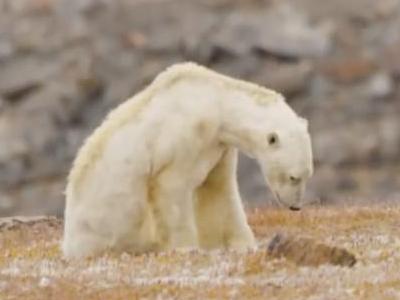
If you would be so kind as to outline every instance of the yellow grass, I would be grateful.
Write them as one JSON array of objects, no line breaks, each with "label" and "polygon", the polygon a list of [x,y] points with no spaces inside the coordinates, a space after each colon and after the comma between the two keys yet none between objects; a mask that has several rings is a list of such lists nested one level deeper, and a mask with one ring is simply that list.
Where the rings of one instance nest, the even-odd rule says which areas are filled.
[{"label": "yellow grass", "polygon": [[[371,206],[367,207],[347,207],[309,208],[299,213],[270,208],[258,209],[249,213],[249,220],[259,241],[259,250],[242,253],[227,251],[208,252],[193,250],[170,252],[137,256],[123,255],[110,255],[88,260],[68,262],[61,258],[58,246],[61,235],[62,222],[54,219],[17,224],[13,226],[0,226],[0,299],[210,299],[400,299],[400,206]],[[328,265],[310,266],[300,266],[283,258],[274,258],[267,253],[266,248],[271,237],[278,232],[309,237],[324,244],[345,248],[356,255],[358,262],[353,268]]]}]

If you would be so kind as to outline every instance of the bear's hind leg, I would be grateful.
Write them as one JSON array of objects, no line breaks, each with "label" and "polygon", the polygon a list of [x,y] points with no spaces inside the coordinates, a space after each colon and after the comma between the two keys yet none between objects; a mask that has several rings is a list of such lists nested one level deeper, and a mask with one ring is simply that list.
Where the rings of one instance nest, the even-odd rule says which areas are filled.
[{"label": "bear's hind leg", "polygon": [[90,257],[100,254],[106,250],[108,243],[106,239],[104,239],[98,235],[85,230],[80,229],[78,234],[73,234],[73,238],[70,233],[64,234],[64,239],[62,243],[62,250],[65,257],[69,259],[76,259]]},{"label": "bear's hind leg", "polygon": [[143,226],[148,223],[146,218],[147,202],[147,187],[139,181],[126,181],[119,184],[114,184],[104,185],[104,189],[89,189],[90,185],[86,186],[87,189],[80,192],[78,199],[73,193],[67,194],[67,201],[65,217],[63,248],[64,255],[69,258],[81,258],[96,255],[108,251],[142,253],[143,249],[147,249],[152,242],[151,235],[143,232]]}]

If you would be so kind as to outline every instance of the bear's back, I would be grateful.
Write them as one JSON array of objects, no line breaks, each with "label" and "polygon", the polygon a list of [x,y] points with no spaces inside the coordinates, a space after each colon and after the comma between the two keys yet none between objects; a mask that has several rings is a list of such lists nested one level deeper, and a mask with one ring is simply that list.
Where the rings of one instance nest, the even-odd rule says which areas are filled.
[{"label": "bear's back", "polygon": [[78,188],[84,177],[89,170],[100,157],[108,140],[116,130],[134,119],[137,114],[143,109],[150,98],[149,91],[146,89],[133,97],[125,101],[109,113],[105,119],[86,140],[78,152],[68,178],[68,185],[74,187],[74,189]]}]

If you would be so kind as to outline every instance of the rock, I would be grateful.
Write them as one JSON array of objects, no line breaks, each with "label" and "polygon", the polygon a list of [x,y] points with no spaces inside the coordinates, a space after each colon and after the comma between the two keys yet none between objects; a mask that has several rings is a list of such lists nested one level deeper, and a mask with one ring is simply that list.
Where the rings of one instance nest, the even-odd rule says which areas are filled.
[{"label": "rock", "polygon": [[49,160],[49,152],[50,146],[58,139],[58,131],[50,115],[33,113],[27,114],[14,112],[4,112],[0,117],[0,143],[2,146],[0,152],[0,187],[10,186],[14,186],[27,180],[32,180],[32,172],[41,174],[48,173],[50,169],[58,169],[54,161]]},{"label": "rock", "polygon": [[389,74],[382,72],[380,72],[375,74],[370,77],[367,83],[367,92],[370,97],[375,98],[382,98],[387,97],[393,93],[394,91],[394,84],[392,79],[389,75]]},{"label": "rock", "polygon": [[246,55],[254,48],[261,35],[261,30],[259,29],[257,24],[263,16],[258,12],[247,12],[241,13],[237,12],[230,15],[223,21],[223,25],[219,27],[219,29],[214,32],[211,40],[214,47],[220,48],[229,53],[231,53],[237,56]]},{"label": "rock", "polygon": [[357,261],[356,257],[351,253],[344,249],[330,246],[320,243],[312,239],[295,236],[291,236],[282,234],[276,234],[271,240],[268,245],[268,254],[274,257],[284,257],[287,259],[292,261],[298,265],[313,266],[318,266],[324,264],[330,264],[348,267],[352,267]]},{"label": "rock", "polygon": [[400,1],[398,0],[385,0],[381,1],[375,1],[373,2],[375,10],[375,16],[378,18],[387,18],[394,14],[395,14],[396,10],[398,11],[400,7]]},{"label": "rock", "polygon": [[37,178],[59,175],[73,155],[67,151],[75,151],[75,148],[70,148],[67,144],[63,127],[72,124],[81,117],[82,109],[98,89],[98,84],[95,78],[78,78],[76,82],[67,80],[50,82],[44,87],[26,97],[24,101],[4,111],[0,116],[0,144],[4,145],[0,150],[0,186],[15,185]]},{"label": "rock", "polygon": [[329,53],[332,47],[331,35],[333,31],[332,25],[329,23],[318,25],[311,25],[310,21],[306,15],[300,12],[299,8],[296,8],[288,4],[276,5],[265,18],[263,25],[259,27],[264,29],[259,43],[257,47],[269,53],[275,54],[279,56],[294,57],[320,57]]},{"label": "rock", "polygon": [[[133,7],[128,16],[126,16],[134,30],[122,33],[129,45],[140,46],[140,49],[150,53],[182,52],[186,55],[195,60],[200,56],[200,60],[205,61],[211,50],[211,46],[207,42],[215,27],[219,22],[217,15],[201,3],[191,2],[192,3],[185,2],[171,1],[167,3],[141,2],[142,3],[131,4]],[[184,15],[176,12],[184,10]],[[144,10],[147,14],[142,14]]]},{"label": "rock", "polygon": [[[17,189],[8,189],[8,191],[4,192],[4,196],[9,198],[11,200],[12,206],[3,211],[0,207],[0,216],[33,216],[37,215],[58,216],[62,216],[64,209],[64,197],[63,192],[65,188],[65,182],[63,177],[45,177],[19,185]],[[44,201],[43,197],[50,198],[52,201]],[[0,198],[1,202],[3,198]]]},{"label": "rock", "polygon": [[134,48],[144,48],[148,43],[148,37],[146,37],[146,35],[141,32],[137,31],[132,31],[124,34],[123,39],[124,37],[124,42],[125,42],[127,46]]},{"label": "rock", "polygon": [[336,59],[328,60],[324,61],[319,67],[322,73],[330,77],[340,83],[351,83],[358,80],[364,79],[375,71],[377,67],[373,59],[362,55],[346,57]]},{"label": "rock", "polygon": [[51,227],[55,226],[59,226],[61,222],[60,219],[50,216],[16,216],[12,217],[6,217],[0,218],[0,230],[11,230],[15,228],[16,227],[25,225],[30,226],[34,224],[41,223],[48,223]]},{"label": "rock", "polygon": [[306,194],[304,199],[307,204],[318,204],[322,205],[331,204],[333,201],[334,195],[338,192],[336,188],[335,180],[339,177],[338,172],[337,168],[334,168],[330,165],[326,163],[320,164],[319,162],[315,167],[314,173],[307,185]]},{"label": "rock", "polygon": [[[363,123],[348,125],[350,124],[338,125],[333,129],[329,129],[321,130],[313,135],[313,142],[315,157],[316,161],[335,166],[351,164],[365,163],[371,161],[380,149],[380,145],[375,126],[364,121]],[[340,148],[336,146],[340,144]]]},{"label": "rock", "polygon": [[380,146],[379,149],[380,160],[395,160],[399,157],[400,153],[400,134],[399,136],[400,128],[400,124],[398,119],[398,115],[395,113],[393,114],[381,119],[378,123],[378,130],[377,134],[378,138],[378,142]]},{"label": "rock", "polygon": [[10,57],[11,57],[14,52],[14,48],[11,42],[7,39],[2,39],[0,36],[0,62]]},{"label": "rock", "polygon": [[49,12],[52,8],[56,0],[16,0],[12,1],[7,1],[7,6],[8,10],[13,12],[14,13],[28,14],[34,12],[34,13],[41,12]]},{"label": "rock", "polygon": [[[67,15],[90,14],[94,12],[103,8],[109,8],[110,0],[57,0],[55,5],[57,10],[61,13]],[[42,1],[55,1],[53,0],[39,0]]]},{"label": "rock", "polygon": [[398,10],[399,4],[399,0],[383,0],[379,1],[371,0],[338,0],[327,2],[321,2],[313,0],[302,0],[298,1],[300,7],[305,7],[314,17],[327,18],[331,17],[336,19],[338,23],[348,20],[352,20],[352,22],[359,24],[365,24],[387,18],[395,14]]},{"label": "rock", "polygon": [[[34,13],[29,17],[18,19],[18,21],[11,19],[9,26],[10,27],[7,31],[10,37],[15,54],[24,54],[23,57],[27,57],[30,54],[47,54],[49,58],[58,51],[68,52],[69,46],[73,46],[83,42],[88,39],[90,30],[87,26],[86,20],[78,14],[74,14],[68,15],[68,21],[66,16],[56,13],[59,10],[51,8],[51,11],[45,14],[41,12]],[[55,66],[57,61],[47,60],[43,60],[48,63],[51,62]]]},{"label": "rock", "polygon": [[268,63],[263,66],[260,72],[252,79],[263,86],[276,90],[282,93],[286,96],[292,96],[305,91],[306,90],[311,77],[312,72],[312,68],[311,64],[305,61],[297,63]]},{"label": "rock", "polygon": [[93,75],[80,76],[76,74],[76,78],[66,78],[49,81],[46,86],[26,97],[24,102],[20,104],[17,108],[19,114],[28,114],[39,115],[44,114],[50,117],[54,121],[63,124],[70,123],[77,119],[82,112],[82,109],[90,100],[97,99],[102,92],[103,86],[102,81],[92,74]]},{"label": "rock", "polygon": [[243,56],[235,57],[228,55],[224,54],[226,55],[222,54],[218,59],[214,58],[217,61],[213,63],[212,68],[224,74],[230,74],[235,77],[244,79],[248,78],[252,78],[256,75],[257,71],[264,65],[264,62],[260,59],[256,57],[251,57]]},{"label": "rock", "polygon": [[[400,57],[400,40],[398,41],[393,43],[384,48],[382,56],[383,58],[385,69],[389,70],[390,73],[396,78],[400,78],[400,63],[398,58]],[[398,39],[398,34],[396,31],[397,37]],[[398,27],[396,27],[397,31]]]},{"label": "rock", "polygon": [[314,104],[314,108],[317,108],[317,104],[321,104],[320,98],[326,98],[328,94],[329,95],[335,92],[336,88],[337,88],[335,84],[325,76],[324,76],[319,73],[315,72],[316,74],[310,78],[309,85],[309,93],[311,97],[307,100],[302,101],[308,103],[312,103]]},{"label": "rock", "polygon": [[1,113],[5,108],[6,104],[5,105],[5,101],[1,96],[0,99],[0,115]]},{"label": "rock", "polygon": [[261,204],[262,205],[266,203],[273,203],[273,195],[267,187],[267,185],[263,177],[260,169],[256,161],[247,157],[241,154],[239,157],[238,178],[240,190],[244,200],[245,199],[251,203]]},{"label": "rock", "polygon": [[226,20],[220,30],[213,39],[216,46],[221,47],[236,55],[243,55],[255,49],[260,50],[282,57],[318,57],[327,54],[330,50],[332,45],[331,38],[331,28],[328,26],[321,26],[311,25],[306,15],[301,13],[296,9],[288,4],[278,4],[269,7],[265,10],[256,10],[233,13]]},{"label": "rock", "polygon": [[[3,211],[3,213],[12,213],[12,209],[14,208],[14,203],[13,198],[3,193],[0,193],[0,215]],[[0,226],[1,228],[1,223]]]},{"label": "rock", "polygon": [[18,101],[27,95],[43,86],[44,82],[49,78],[54,75],[60,65],[56,64],[46,63],[36,59],[28,58],[22,59],[4,64],[0,73],[0,96],[9,101]]}]

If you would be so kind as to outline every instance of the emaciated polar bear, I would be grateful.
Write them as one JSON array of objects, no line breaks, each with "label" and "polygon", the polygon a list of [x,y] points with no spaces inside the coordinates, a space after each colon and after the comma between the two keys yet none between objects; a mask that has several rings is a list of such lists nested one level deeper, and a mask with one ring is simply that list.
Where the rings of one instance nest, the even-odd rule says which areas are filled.
[{"label": "emaciated polar bear", "polygon": [[79,152],[69,176],[66,192],[66,204],[63,252],[66,257],[75,258],[90,256],[109,250],[137,253],[183,247],[246,249],[255,246],[255,239],[248,225],[238,190],[236,175],[238,149],[257,160],[278,202],[293,209],[299,209],[306,181],[313,172],[311,146],[306,121],[298,117],[286,103],[280,94],[253,84],[227,77],[193,63],[183,63],[171,67],[159,75],[147,88],[112,111],[104,122],[88,139]]}]

